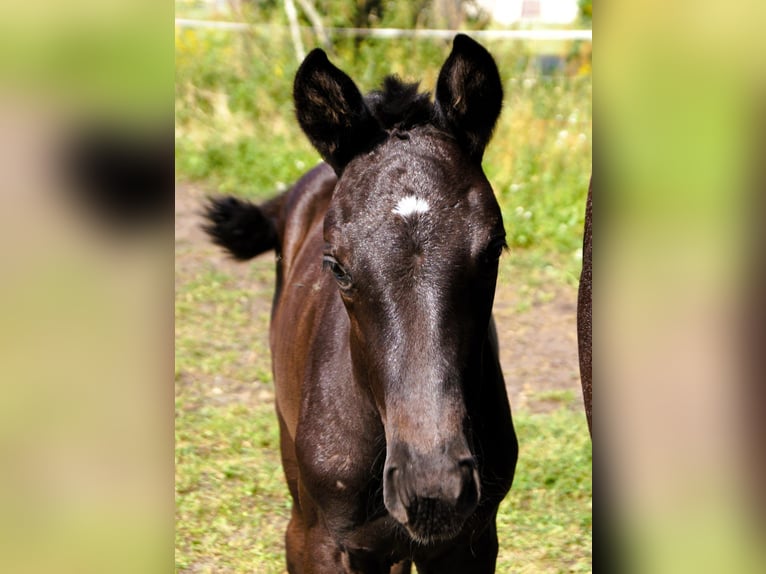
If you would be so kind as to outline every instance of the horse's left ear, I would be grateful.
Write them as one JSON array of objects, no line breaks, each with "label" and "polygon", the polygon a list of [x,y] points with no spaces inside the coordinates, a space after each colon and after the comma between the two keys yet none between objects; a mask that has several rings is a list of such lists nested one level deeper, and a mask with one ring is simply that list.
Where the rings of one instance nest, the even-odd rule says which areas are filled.
[{"label": "horse's left ear", "polygon": [[293,91],[297,119],[301,127],[324,160],[340,175],[347,163],[357,155],[371,149],[385,134],[367,106],[362,95],[351,78],[331,63],[322,49],[314,49],[304,60],[296,74]]},{"label": "horse's left ear", "polygon": [[503,94],[501,82],[497,67],[492,57],[486,49],[466,35],[460,34],[454,38],[452,51],[441,69],[437,83],[435,99],[435,119],[437,124],[454,134],[471,157],[480,162],[501,110]]}]

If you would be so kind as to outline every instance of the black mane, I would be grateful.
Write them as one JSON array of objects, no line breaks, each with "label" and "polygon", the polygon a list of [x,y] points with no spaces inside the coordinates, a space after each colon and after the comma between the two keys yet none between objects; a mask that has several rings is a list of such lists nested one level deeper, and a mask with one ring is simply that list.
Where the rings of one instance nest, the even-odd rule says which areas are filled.
[{"label": "black mane", "polygon": [[406,83],[396,76],[385,77],[382,89],[370,92],[365,99],[367,105],[376,119],[384,130],[408,130],[415,126],[429,123],[433,116],[433,105],[429,92],[418,93],[419,82]]}]

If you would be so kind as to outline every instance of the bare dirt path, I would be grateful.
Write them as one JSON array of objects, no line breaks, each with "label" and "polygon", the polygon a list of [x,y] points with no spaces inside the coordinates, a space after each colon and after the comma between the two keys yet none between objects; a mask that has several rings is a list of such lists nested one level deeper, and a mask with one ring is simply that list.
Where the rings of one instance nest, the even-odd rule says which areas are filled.
[{"label": "bare dirt path", "polygon": [[[563,406],[574,409],[582,409],[582,404],[577,355],[576,322],[576,288],[553,284],[540,287],[538,291],[547,293],[547,297],[532,297],[533,302],[524,311],[520,310],[520,294],[524,289],[522,282],[525,278],[511,272],[499,282],[496,294],[495,311],[501,350],[501,361],[513,410],[544,412]],[[200,212],[205,196],[211,192],[195,184],[177,184],[176,189],[176,282],[191,281],[204,266],[211,265],[232,276],[254,293],[251,308],[254,316],[266,314],[271,304],[270,289],[265,285],[246,285],[246,264],[236,263],[224,257],[220,251],[209,243],[200,228]],[[271,253],[257,258],[254,264],[269,265],[273,258]],[[241,393],[245,382],[233,386]]]}]

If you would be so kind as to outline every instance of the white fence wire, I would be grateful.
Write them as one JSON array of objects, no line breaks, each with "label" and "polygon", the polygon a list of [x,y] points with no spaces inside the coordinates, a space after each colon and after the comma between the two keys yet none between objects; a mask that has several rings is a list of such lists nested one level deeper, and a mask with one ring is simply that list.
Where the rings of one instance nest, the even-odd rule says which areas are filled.
[{"label": "white fence wire", "polygon": [[[385,39],[400,38],[424,38],[451,39],[457,33],[467,33],[477,39],[503,39],[537,41],[570,41],[575,40],[592,41],[592,30],[474,30],[418,29],[370,28],[342,28],[328,27],[323,29],[330,35],[350,37],[365,37]],[[181,18],[175,18],[175,25],[180,28],[195,28],[237,31],[256,30],[267,30],[277,28],[272,25],[261,25],[238,22],[200,20]],[[313,28],[301,27],[301,30],[313,31]]]}]

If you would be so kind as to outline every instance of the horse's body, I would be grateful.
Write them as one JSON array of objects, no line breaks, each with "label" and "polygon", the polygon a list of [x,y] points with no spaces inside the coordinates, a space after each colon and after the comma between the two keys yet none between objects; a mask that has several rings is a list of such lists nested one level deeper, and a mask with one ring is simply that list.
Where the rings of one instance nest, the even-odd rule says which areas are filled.
[{"label": "horse's body", "polygon": [[589,429],[592,435],[592,177],[587,194],[583,240],[583,262],[578,293],[578,309],[577,313],[578,345],[581,380],[585,410]]},{"label": "horse's body", "polygon": [[273,247],[278,252],[277,279],[270,336],[284,471],[294,503],[286,537],[288,571],[292,573],[407,573],[414,561],[421,573],[493,573],[498,549],[495,514],[512,481],[517,456],[517,445],[500,365],[491,314],[499,256],[505,236],[499,209],[481,167],[481,157],[499,111],[502,94],[495,64],[484,48],[460,35],[441,73],[434,104],[412,86],[388,79],[385,90],[362,99],[352,81],[316,51],[309,55],[296,76],[295,96],[298,121],[326,161],[309,172],[286,193],[260,207],[231,199],[214,200],[208,211],[208,233],[241,260]]}]

